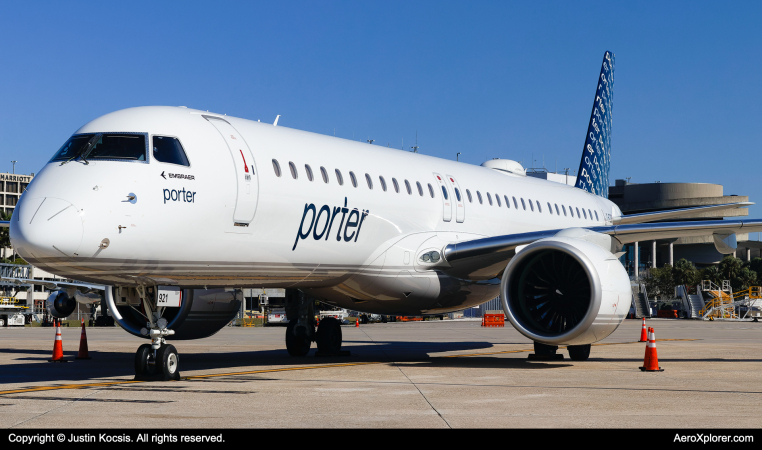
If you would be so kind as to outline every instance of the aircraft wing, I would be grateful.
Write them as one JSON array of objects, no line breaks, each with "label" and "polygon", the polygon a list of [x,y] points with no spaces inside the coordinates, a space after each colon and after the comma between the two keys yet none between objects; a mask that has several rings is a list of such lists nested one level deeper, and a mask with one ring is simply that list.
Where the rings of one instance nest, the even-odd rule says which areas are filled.
[{"label": "aircraft wing", "polygon": [[49,289],[53,290],[62,288],[73,287],[79,288],[84,293],[85,293],[97,290],[105,290],[105,286],[86,283],[55,281],[20,278],[0,277],[0,281],[17,285],[41,285]]},{"label": "aircraft wing", "polygon": [[[515,254],[518,247],[529,244],[540,239],[551,237],[563,230],[556,229],[542,231],[491,237],[463,242],[448,244],[443,251],[444,259],[437,269],[455,277],[472,280],[487,280],[500,276],[507,263]],[[665,239],[695,236],[715,235],[715,243],[737,233],[762,232],[762,219],[739,221],[722,220],[708,221],[649,223],[590,227],[581,227],[596,232],[609,235],[621,244],[659,239]]]},{"label": "aircraft wing", "polygon": [[614,218],[613,221],[614,225],[620,225],[642,223],[675,218],[693,214],[714,211],[739,208],[754,205],[754,202],[738,202],[731,203],[707,205],[670,210],[632,214]]}]

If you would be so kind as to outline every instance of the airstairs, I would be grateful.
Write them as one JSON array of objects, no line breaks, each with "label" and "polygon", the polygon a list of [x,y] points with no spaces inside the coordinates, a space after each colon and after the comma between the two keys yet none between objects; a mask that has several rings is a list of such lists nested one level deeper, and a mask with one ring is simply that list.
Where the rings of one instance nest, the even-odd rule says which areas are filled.
[{"label": "airstairs", "polygon": [[698,315],[705,320],[711,319],[737,319],[739,318],[735,311],[736,306],[741,302],[735,302],[731,286],[729,280],[723,280],[721,287],[709,280],[703,280],[700,286],[705,300],[704,307],[699,311]]},{"label": "airstairs", "polygon": [[690,294],[686,285],[681,285],[676,287],[676,297],[681,298],[683,302],[685,311],[686,311],[688,318],[695,319],[703,318],[699,313],[704,307],[704,302],[701,295]]},{"label": "airstairs", "polygon": [[635,307],[636,313],[636,318],[648,318],[652,317],[649,305],[648,300],[646,289],[644,284],[638,284],[636,283],[631,285],[633,296],[633,303]]}]

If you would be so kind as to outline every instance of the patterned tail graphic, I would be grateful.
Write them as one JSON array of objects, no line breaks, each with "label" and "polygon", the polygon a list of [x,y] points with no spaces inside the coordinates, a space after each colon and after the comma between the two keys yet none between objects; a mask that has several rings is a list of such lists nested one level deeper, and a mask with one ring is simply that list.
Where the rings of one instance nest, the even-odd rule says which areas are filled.
[{"label": "patterned tail graphic", "polygon": [[612,114],[614,75],[614,66],[615,56],[606,50],[604,56],[596,93],[582,156],[577,174],[576,187],[608,199],[609,173],[610,163]]}]

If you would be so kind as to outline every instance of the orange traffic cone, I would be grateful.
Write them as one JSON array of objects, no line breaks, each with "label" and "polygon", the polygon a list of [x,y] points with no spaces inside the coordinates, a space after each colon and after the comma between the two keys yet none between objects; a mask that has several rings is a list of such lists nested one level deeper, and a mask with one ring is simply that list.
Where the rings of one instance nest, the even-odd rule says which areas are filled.
[{"label": "orange traffic cone", "polygon": [[647,342],[647,336],[646,321],[644,317],[643,319],[641,335],[639,342]]},{"label": "orange traffic cone", "polygon": [[354,327],[359,327],[359,321],[360,323],[359,316],[356,322],[356,326]]},{"label": "orange traffic cone", "polygon": [[84,323],[84,319],[81,319],[82,330],[81,331],[81,337],[79,351],[77,356],[75,359],[81,360],[82,359],[91,359],[89,356],[86,332]]},{"label": "orange traffic cone", "polygon": [[52,358],[49,362],[68,362],[63,358],[62,341],[60,326],[60,322],[56,322],[56,334],[55,338],[53,351]]},{"label": "orange traffic cone", "polygon": [[646,352],[644,360],[644,366],[639,368],[642,371],[664,371],[658,366],[658,361],[657,352],[655,344],[655,333],[653,328],[649,328],[648,338],[648,342],[646,348]]},{"label": "orange traffic cone", "polygon": [[485,316],[483,316],[482,319],[481,327],[485,327],[486,326],[485,321]]}]

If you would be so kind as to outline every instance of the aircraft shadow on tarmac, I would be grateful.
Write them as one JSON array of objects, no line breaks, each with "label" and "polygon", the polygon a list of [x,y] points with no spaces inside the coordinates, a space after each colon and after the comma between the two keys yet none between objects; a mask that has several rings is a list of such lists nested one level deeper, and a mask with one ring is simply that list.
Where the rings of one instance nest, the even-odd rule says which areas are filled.
[{"label": "aircraft shadow on tarmac", "polygon": [[[184,352],[182,342],[174,342],[180,352],[181,376],[190,371],[212,371],[216,373],[259,370],[275,366],[285,367],[364,362],[376,362],[392,364],[402,367],[535,369],[558,368],[584,363],[572,363],[567,359],[555,362],[528,361],[525,356],[530,352],[459,357],[439,357],[438,353],[458,351],[473,352],[497,350],[492,342],[477,342],[363,341],[347,341],[352,344],[345,346],[352,354],[348,357],[315,357],[315,346],[306,357],[290,357],[285,349],[241,352],[225,352],[223,347],[213,353],[207,351],[195,353],[190,349]],[[127,352],[90,351],[91,360],[75,360],[76,351],[64,351],[68,363],[48,363],[51,351],[4,348],[0,353],[17,355],[16,360],[26,362],[0,365],[0,385],[10,383],[69,382],[84,382],[96,379],[134,377],[134,353]],[[696,359],[678,359],[660,357],[660,362],[759,362],[759,359],[728,359],[718,358]],[[641,358],[591,358],[588,362],[642,362]],[[531,343],[512,343],[530,349]]]},{"label": "aircraft shadow on tarmac", "polygon": [[[397,341],[355,342],[342,348],[350,350],[351,357],[315,357],[315,345],[306,357],[290,357],[285,349],[243,352],[226,352],[221,348],[215,352],[193,352],[192,348],[184,352],[182,341],[173,343],[179,350],[181,375],[188,371],[212,371],[216,372],[264,369],[271,366],[302,366],[375,361],[383,363],[397,361],[411,362],[429,359],[429,354],[452,351],[481,351],[493,349],[493,342],[415,342]],[[0,385],[10,383],[67,382],[82,382],[97,379],[134,376],[134,353],[90,350],[91,360],[76,360],[77,351],[64,351],[64,356],[68,363],[48,363],[53,352],[35,349],[3,348],[0,353],[18,355],[14,360],[26,362],[16,364],[12,363],[0,366]]]}]

